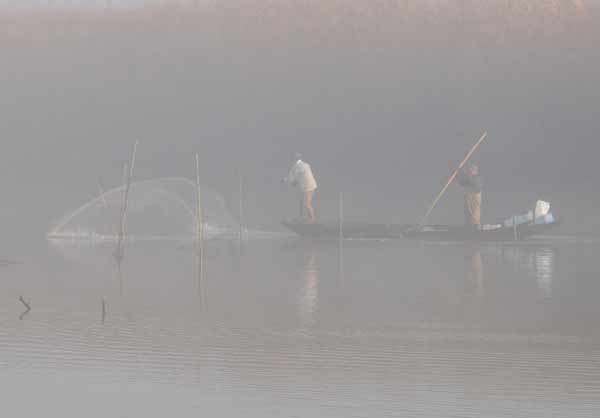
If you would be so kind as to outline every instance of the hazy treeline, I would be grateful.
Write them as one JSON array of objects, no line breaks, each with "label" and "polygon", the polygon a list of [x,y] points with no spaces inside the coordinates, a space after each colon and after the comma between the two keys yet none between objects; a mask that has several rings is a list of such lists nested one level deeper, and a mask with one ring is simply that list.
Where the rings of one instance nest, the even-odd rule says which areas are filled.
[{"label": "hazy treeline", "polygon": [[[227,31],[230,36],[240,35],[267,38],[274,36],[279,40],[284,40],[282,36],[295,34],[307,40],[306,33],[314,43],[321,41],[320,36],[335,39],[336,35],[352,42],[383,40],[401,42],[397,35],[423,40],[439,38],[441,28],[452,28],[460,34],[468,30],[491,41],[502,42],[514,36],[519,38],[558,35],[587,25],[594,26],[591,17],[597,7],[584,0],[378,0],[368,2],[340,0],[242,0],[231,2],[212,0],[115,0],[83,1],[79,3],[37,2],[40,6],[22,10],[10,7],[10,3],[2,8],[3,37],[23,37],[51,35],[58,24],[63,31],[86,31],[98,29],[115,29],[121,25],[144,24],[150,29],[194,26],[202,32]],[[437,33],[426,33],[427,26],[438,27]],[[133,8],[121,10],[116,5],[140,5]],[[98,5],[93,10],[80,7],[84,5]],[[28,4],[20,0],[19,5]]]}]

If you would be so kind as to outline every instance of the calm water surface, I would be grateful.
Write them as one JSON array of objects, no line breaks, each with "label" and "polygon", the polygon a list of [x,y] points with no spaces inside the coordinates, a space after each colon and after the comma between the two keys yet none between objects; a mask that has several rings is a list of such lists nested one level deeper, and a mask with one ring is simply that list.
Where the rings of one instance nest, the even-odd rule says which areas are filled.
[{"label": "calm water surface", "polygon": [[[49,243],[22,264],[0,267],[0,384],[4,407],[20,416],[103,417],[225,416],[236,417],[590,417],[600,416],[600,332],[598,328],[600,283],[597,256],[600,244],[552,239],[530,244],[481,246],[375,242],[317,243],[286,239],[249,241],[241,253],[234,242],[208,242],[202,278],[193,251],[186,243],[136,243],[129,246],[120,272],[111,258],[112,247]],[[27,313],[20,296],[33,308]]]}]

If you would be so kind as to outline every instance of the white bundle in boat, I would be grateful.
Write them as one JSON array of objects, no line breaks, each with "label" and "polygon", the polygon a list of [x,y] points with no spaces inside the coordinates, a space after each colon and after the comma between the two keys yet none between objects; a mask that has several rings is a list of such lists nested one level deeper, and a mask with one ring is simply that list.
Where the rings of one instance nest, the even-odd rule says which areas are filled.
[{"label": "white bundle in boat", "polygon": [[550,212],[550,203],[539,199],[536,203],[535,209],[534,211],[530,211],[526,214],[514,216],[505,220],[503,223],[505,227],[511,227],[515,225],[521,225],[533,223],[538,224],[547,224],[554,223],[555,221],[553,216]]},{"label": "white bundle in boat", "polygon": [[528,224],[534,221],[534,212],[530,210],[527,214],[513,216],[505,220],[504,221],[503,223],[505,227],[511,227],[515,225],[519,225]]},{"label": "white bundle in boat", "polygon": [[550,212],[550,204],[551,203],[540,200],[539,199],[536,203],[535,212],[535,217],[536,219],[548,215]]}]

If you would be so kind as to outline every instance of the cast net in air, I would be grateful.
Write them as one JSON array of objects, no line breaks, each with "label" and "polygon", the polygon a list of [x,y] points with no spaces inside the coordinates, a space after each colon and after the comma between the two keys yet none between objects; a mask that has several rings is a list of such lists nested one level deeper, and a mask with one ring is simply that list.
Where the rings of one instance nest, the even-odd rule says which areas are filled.
[{"label": "cast net in air", "polygon": [[[185,178],[163,178],[136,182],[131,184],[129,194],[125,219],[124,237],[128,239],[180,239],[193,238],[197,230],[197,188],[195,183]],[[126,186],[121,186],[102,193],[76,210],[69,213],[49,231],[48,237],[54,239],[84,239],[100,241],[109,241],[116,240],[120,232]],[[201,194],[204,234],[207,239],[233,231],[235,222],[228,209],[224,198],[208,188],[201,187]]]}]

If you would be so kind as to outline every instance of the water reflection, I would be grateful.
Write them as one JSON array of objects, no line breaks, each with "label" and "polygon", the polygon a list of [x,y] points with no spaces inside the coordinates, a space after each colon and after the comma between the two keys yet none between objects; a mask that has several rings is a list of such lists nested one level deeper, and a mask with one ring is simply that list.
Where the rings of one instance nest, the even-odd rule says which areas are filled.
[{"label": "water reflection", "polygon": [[[381,406],[382,416],[396,416],[412,404],[409,416],[446,416],[453,407],[456,416],[550,416],[557,407],[564,411],[582,399],[596,399],[599,393],[597,357],[600,335],[592,329],[599,312],[595,299],[598,268],[592,255],[586,256],[590,279],[570,280],[585,253],[575,248],[540,246],[460,245],[426,246],[403,243],[344,242],[345,280],[339,283],[339,243],[277,241],[248,245],[243,257],[232,257],[225,242],[208,244],[204,278],[198,276],[197,254],[153,245],[131,246],[123,266],[127,289],[120,297],[109,252],[99,250],[97,263],[66,261],[43,264],[36,270],[28,266],[0,282],[0,317],[4,320],[0,335],[0,360],[7,364],[8,382],[21,375],[29,382],[38,382],[39,375],[58,376],[66,382],[60,391],[48,384],[51,395],[70,396],[81,387],[121,387],[125,384],[141,390],[154,383],[170,405],[179,399],[181,406],[198,399],[199,410],[212,401],[216,415],[224,415],[233,398],[246,401],[228,416],[296,416],[307,404],[330,405],[328,417],[379,416],[372,412]],[[140,402],[117,390],[108,394],[106,417],[128,405],[156,401],[151,397]],[[22,322],[17,319],[22,310],[18,296],[22,294],[35,311]],[[535,413],[526,413],[510,399],[528,401]],[[556,256],[561,253],[560,287],[552,286],[557,274]],[[203,315],[198,315],[198,287],[207,304]],[[72,251],[88,262],[95,259],[86,251]],[[167,391],[187,389],[180,399]],[[131,416],[165,416],[156,412]],[[301,415],[321,416],[317,410]],[[542,301],[540,292],[553,295]],[[557,416],[579,416],[560,412]]]},{"label": "water reflection", "polygon": [[535,272],[538,288],[542,296],[549,298],[552,298],[552,286],[554,275],[554,265],[555,251],[550,248],[541,248],[534,252],[535,262]]},{"label": "water reflection", "polygon": [[500,251],[502,261],[511,268],[512,274],[518,277],[531,278],[535,280],[537,289],[540,295],[544,298],[552,298],[552,285],[555,274],[555,265],[556,249],[548,246],[515,246],[513,247],[502,247]]},{"label": "water reflection", "polygon": [[316,320],[319,295],[319,271],[317,261],[317,250],[315,246],[310,246],[303,249],[304,265],[302,273],[302,286],[297,298],[298,313],[303,327],[308,328],[314,325]]},{"label": "water reflection", "polygon": [[482,297],[484,290],[484,277],[483,262],[481,252],[481,248],[477,246],[465,246],[465,253],[466,274],[465,279],[465,295],[479,299]]}]

